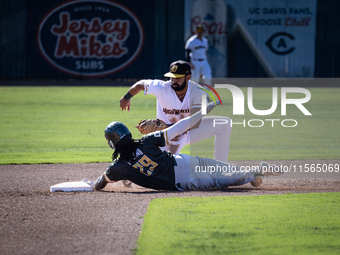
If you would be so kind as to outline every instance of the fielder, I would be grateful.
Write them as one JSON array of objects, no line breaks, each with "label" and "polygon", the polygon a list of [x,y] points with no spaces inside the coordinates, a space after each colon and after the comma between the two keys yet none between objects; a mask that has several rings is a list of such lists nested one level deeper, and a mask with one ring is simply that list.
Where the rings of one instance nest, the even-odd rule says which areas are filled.
[{"label": "fielder", "polygon": [[[190,116],[196,112],[200,111],[201,107],[202,94],[206,94],[197,83],[191,81],[191,67],[189,63],[179,60],[171,64],[169,72],[163,76],[169,77],[171,81],[151,80],[141,80],[132,85],[129,90],[120,100],[120,106],[122,110],[130,110],[131,104],[131,98],[143,90],[145,95],[151,94],[157,96],[157,120],[147,124],[158,126],[153,123],[158,121],[159,130],[167,127],[176,123],[180,120]],[[215,136],[214,145],[214,159],[224,162],[228,161],[230,134],[231,136],[231,126],[230,119],[226,117],[216,116],[204,116],[195,126],[190,129],[185,130],[176,136],[171,138],[168,143],[162,146],[163,150],[169,151],[173,154],[178,154],[185,145],[196,143],[211,136]],[[146,134],[143,129],[145,123],[141,123],[136,126],[140,130],[142,134]],[[214,127],[213,120],[219,119],[219,123],[227,123],[222,125],[217,125]],[[157,130],[157,129],[150,130],[151,132]]]},{"label": "fielder", "polygon": [[196,34],[188,39],[185,46],[186,54],[187,61],[191,64],[192,72],[192,76],[193,80],[198,82],[201,76],[207,84],[211,84],[211,77],[212,79],[211,69],[207,59],[206,53],[209,47],[208,40],[203,36],[204,30],[202,26],[198,25],[196,28]]},{"label": "fielder", "polygon": [[[105,130],[105,137],[110,147],[115,150],[113,154],[113,161],[104,173],[95,182],[92,187],[96,191],[104,188],[107,184],[123,180],[129,180],[141,186],[158,190],[178,190],[182,191],[193,190],[202,190],[214,188],[225,188],[231,186],[241,185],[255,180],[267,175],[281,175],[262,163],[260,167],[254,171],[241,171],[239,166],[233,165],[207,158],[194,157],[183,154],[176,154],[174,155],[159,148],[168,144],[170,140],[189,129],[195,124],[203,118],[201,111],[191,116],[181,120],[174,125],[163,130],[154,132],[144,136],[138,140],[132,139],[131,133],[123,123],[119,122],[113,122],[108,125]],[[207,171],[206,169],[213,166],[219,166],[220,171]],[[207,112],[211,111],[216,105],[212,102],[207,105]]]}]

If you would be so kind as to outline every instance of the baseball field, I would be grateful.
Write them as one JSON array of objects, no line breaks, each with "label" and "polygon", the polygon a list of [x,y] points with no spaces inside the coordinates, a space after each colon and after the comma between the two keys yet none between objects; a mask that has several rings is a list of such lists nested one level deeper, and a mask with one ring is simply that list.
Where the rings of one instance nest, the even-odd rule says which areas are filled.
[{"label": "baseball field", "polygon": [[[280,111],[280,103],[268,122],[269,116],[255,116],[246,108],[245,115],[233,117],[233,122],[244,123],[233,126],[230,145],[229,161],[244,166],[258,165],[262,160],[281,165],[287,171],[282,177],[266,178],[260,187],[255,188],[248,184],[221,190],[213,190],[198,192],[165,192],[146,189],[133,184],[131,188],[126,188],[121,183],[109,184],[102,192],[64,192],[50,193],[50,185],[68,181],[93,180],[103,173],[111,160],[112,151],[108,146],[103,135],[105,127],[112,121],[118,120],[127,125],[135,138],[141,137],[134,125],[141,119],[156,117],[156,97],[137,95],[132,100],[132,106],[129,112],[122,112],[119,106],[119,98],[126,93],[128,87],[0,87],[1,124],[0,129],[0,197],[0,248],[2,254],[206,254],[338,254],[340,247],[339,193],[340,189],[340,136],[339,99],[340,88],[308,88],[312,96],[305,106],[313,115],[307,117],[293,105],[287,105],[287,115],[283,116]],[[213,139],[208,139],[197,144],[186,146],[183,152],[204,157],[213,157]],[[256,109],[268,109],[271,105],[271,88],[255,88],[253,102]],[[215,109],[211,114],[232,117],[232,98],[228,92],[218,91],[223,100],[223,106]],[[283,127],[292,124],[292,118],[298,123],[295,127]],[[250,127],[263,123],[262,127]]]}]

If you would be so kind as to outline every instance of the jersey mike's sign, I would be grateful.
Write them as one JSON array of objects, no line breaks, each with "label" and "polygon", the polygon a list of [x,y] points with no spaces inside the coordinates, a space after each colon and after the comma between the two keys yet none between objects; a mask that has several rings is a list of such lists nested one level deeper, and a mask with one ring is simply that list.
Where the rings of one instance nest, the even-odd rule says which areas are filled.
[{"label": "jersey mike's sign", "polygon": [[115,73],[123,69],[133,62],[141,51],[143,45],[144,37],[142,25],[136,16],[125,7],[114,2],[101,0],[97,1],[90,0],[86,1],[70,1],[54,8],[40,22],[37,36],[39,48],[46,61],[59,70],[73,75],[80,76],[94,77],[107,75]]}]

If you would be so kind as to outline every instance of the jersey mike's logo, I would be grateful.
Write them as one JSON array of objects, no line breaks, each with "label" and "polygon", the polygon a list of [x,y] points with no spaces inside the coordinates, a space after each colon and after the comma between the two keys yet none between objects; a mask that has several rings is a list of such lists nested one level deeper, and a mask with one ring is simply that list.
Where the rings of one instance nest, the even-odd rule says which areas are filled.
[{"label": "jersey mike's logo", "polygon": [[144,39],[144,34],[142,26],[137,17],[125,7],[119,4],[110,1],[102,0],[87,0],[83,1],[71,1],[58,6],[50,11],[39,24],[38,35],[37,34],[39,48],[45,59],[54,67],[64,72],[78,76],[86,76],[91,77],[109,75],[117,72],[123,69],[133,62],[139,54],[142,48]]}]

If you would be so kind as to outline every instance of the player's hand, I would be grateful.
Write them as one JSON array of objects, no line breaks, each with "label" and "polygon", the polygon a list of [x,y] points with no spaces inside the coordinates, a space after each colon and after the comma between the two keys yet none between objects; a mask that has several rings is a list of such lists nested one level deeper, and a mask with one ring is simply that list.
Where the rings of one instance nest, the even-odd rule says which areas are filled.
[{"label": "player's hand", "polygon": [[215,107],[221,104],[220,101],[216,101],[216,103],[212,101],[212,103],[211,101],[208,105],[207,103],[207,113],[211,112]]},{"label": "player's hand", "polygon": [[121,111],[125,110],[130,111],[131,101],[132,100],[126,100],[124,97],[124,95],[120,100],[120,108],[123,110]]},{"label": "player's hand", "polygon": [[190,63],[192,71],[193,70],[195,69],[195,66],[191,63]]}]

